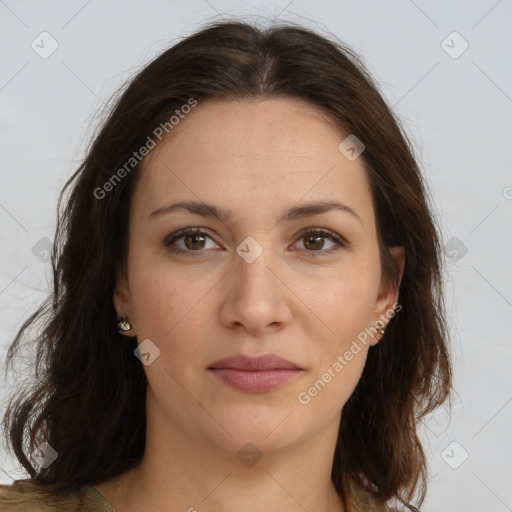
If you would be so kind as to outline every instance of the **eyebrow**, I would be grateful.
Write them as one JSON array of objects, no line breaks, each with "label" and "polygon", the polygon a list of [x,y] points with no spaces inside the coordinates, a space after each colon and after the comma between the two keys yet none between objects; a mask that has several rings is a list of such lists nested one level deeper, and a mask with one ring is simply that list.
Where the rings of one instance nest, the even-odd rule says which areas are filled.
[{"label": "eyebrow", "polygon": [[[225,222],[231,218],[231,212],[215,205],[203,202],[191,201],[180,201],[165,205],[155,210],[149,215],[149,219],[156,218],[174,212],[175,210],[182,209],[205,218],[213,218]],[[320,214],[333,210],[341,211],[347,213],[356,218],[362,223],[362,219],[353,208],[347,205],[337,201],[330,200],[328,201],[319,201],[291,207],[280,217],[279,222],[285,221],[289,221]]]}]

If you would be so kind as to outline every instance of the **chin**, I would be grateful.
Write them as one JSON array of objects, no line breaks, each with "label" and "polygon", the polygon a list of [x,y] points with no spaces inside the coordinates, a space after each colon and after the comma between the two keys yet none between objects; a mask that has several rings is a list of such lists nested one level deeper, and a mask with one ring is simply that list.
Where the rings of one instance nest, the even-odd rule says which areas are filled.
[{"label": "chin", "polygon": [[295,431],[299,424],[294,414],[290,414],[292,410],[279,407],[274,411],[265,411],[258,407],[251,409],[238,409],[236,413],[223,415],[210,410],[210,412],[218,422],[215,428],[215,433],[211,431],[212,435],[217,436],[217,441],[226,446],[233,451],[237,451],[249,441],[263,449],[274,450],[291,443],[296,437],[300,437],[300,433]]}]

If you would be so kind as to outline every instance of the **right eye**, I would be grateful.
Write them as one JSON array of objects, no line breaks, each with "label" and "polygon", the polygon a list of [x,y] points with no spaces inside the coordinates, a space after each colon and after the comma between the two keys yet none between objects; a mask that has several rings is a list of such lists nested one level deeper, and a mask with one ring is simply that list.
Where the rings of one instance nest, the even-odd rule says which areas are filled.
[{"label": "right eye", "polygon": [[[198,255],[202,255],[205,249],[206,239],[214,240],[201,228],[185,228],[169,236],[164,240],[163,245],[173,252],[179,254],[186,254],[195,256]],[[177,245],[178,241],[183,242],[184,245]],[[194,253],[200,253],[198,254],[192,254]]]}]

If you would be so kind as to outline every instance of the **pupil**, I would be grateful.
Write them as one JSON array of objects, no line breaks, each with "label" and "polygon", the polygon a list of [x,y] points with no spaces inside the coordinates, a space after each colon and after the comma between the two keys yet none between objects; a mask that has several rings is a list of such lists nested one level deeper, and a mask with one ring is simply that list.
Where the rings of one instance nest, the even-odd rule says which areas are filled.
[{"label": "pupil", "polygon": [[[195,242],[197,239],[201,239],[205,238],[200,235],[199,235],[190,234],[186,236],[186,242],[187,248],[192,249],[198,248],[201,249],[202,247],[203,246],[199,247],[195,246]],[[193,241],[191,245],[193,246],[191,247],[187,242],[191,240],[192,239]]]},{"label": "pupil", "polygon": [[[322,237],[316,236],[309,236],[311,237],[306,237],[307,240],[314,240],[318,241],[315,243],[314,241],[312,249],[313,248],[318,249],[320,249],[324,246],[323,245]],[[307,246],[312,244],[306,243],[306,247]]]}]

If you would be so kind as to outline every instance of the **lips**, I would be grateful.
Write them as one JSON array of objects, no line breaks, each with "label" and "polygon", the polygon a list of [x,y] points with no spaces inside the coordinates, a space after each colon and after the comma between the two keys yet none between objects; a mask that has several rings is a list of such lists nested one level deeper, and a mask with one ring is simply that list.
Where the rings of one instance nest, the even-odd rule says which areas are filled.
[{"label": "lips", "polygon": [[212,364],[208,369],[212,373],[224,383],[234,389],[251,393],[259,393],[269,391],[280,386],[296,377],[304,371],[300,366],[278,356],[272,354],[254,357],[244,355],[240,355],[220,360]]},{"label": "lips", "polygon": [[286,369],[290,369],[301,370],[302,368],[298,365],[278,356],[273,354],[258,356],[250,356],[241,354],[235,356],[219,360],[212,364],[209,368],[212,369],[228,368],[240,370],[263,370]]}]

